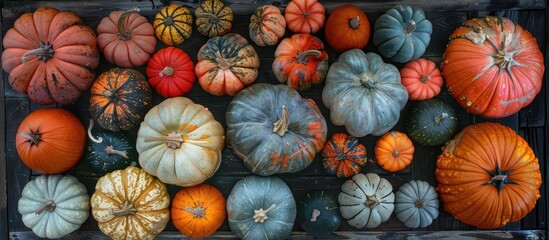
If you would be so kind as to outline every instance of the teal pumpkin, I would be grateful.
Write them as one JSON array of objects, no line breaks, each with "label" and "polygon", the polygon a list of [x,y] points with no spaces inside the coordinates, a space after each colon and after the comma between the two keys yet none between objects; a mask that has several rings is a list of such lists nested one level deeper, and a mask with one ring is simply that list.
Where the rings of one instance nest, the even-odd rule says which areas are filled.
[{"label": "teal pumpkin", "polygon": [[315,191],[317,192],[308,193],[302,198],[298,206],[298,214],[297,218],[300,223],[301,228],[311,235],[318,236],[325,236],[337,230],[341,224],[341,214],[339,209],[338,196],[335,194],[322,191]]},{"label": "teal pumpkin", "polygon": [[417,102],[411,107],[406,126],[408,136],[415,142],[425,146],[435,146],[444,144],[452,138],[456,132],[457,126],[457,119],[456,114],[452,107],[443,101],[435,98],[428,100]]}]

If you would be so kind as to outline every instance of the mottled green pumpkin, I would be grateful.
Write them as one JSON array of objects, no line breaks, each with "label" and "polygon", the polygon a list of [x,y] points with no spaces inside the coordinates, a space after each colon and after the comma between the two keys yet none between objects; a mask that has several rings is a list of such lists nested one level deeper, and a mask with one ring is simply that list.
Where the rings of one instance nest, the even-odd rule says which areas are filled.
[{"label": "mottled green pumpkin", "polygon": [[453,137],[456,132],[457,124],[457,119],[456,114],[452,107],[443,101],[435,98],[428,100],[417,102],[410,109],[406,126],[407,134],[413,141],[425,146],[435,146],[444,144]]},{"label": "mottled green pumpkin", "polygon": [[302,229],[308,233],[315,236],[326,236],[338,229],[341,224],[342,217],[339,208],[338,198],[337,194],[320,191],[315,191],[317,192],[308,193],[302,198],[298,205],[298,214],[297,219]]}]

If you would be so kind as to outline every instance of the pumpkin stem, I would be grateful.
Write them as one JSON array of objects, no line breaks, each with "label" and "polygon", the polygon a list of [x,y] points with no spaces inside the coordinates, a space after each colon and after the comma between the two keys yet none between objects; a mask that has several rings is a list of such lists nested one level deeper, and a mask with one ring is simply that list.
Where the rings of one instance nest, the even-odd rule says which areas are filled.
[{"label": "pumpkin stem", "polygon": [[286,106],[283,105],[282,108],[282,116],[279,120],[274,123],[273,132],[277,134],[282,137],[288,131],[288,127],[290,119],[289,118],[289,114],[287,110]]},{"label": "pumpkin stem", "polygon": [[104,140],[100,137],[96,138],[92,135],[91,131],[94,125],[94,123],[93,119],[90,119],[89,124],[88,131],[87,131],[89,139],[94,142],[97,143],[102,143],[102,140]]},{"label": "pumpkin stem", "polygon": [[410,19],[412,20],[409,20],[408,24],[404,29],[405,33],[409,35],[414,31],[416,27],[416,23],[414,19]]},{"label": "pumpkin stem", "polygon": [[358,29],[360,21],[358,14],[356,17],[350,20],[349,21],[349,25],[351,28],[355,30]]},{"label": "pumpkin stem", "polygon": [[128,40],[130,39],[132,35],[130,30],[126,28],[127,18],[130,14],[139,12],[141,10],[140,9],[136,7],[134,8],[133,8],[124,12],[119,18],[118,23],[117,21],[118,36],[119,40]]},{"label": "pumpkin stem", "polygon": [[377,199],[375,195],[371,195],[373,196],[367,196],[367,199],[365,203],[364,204],[371,209],[374,209],[379,203],[379,201]]},{"label": "pumpkin stem", "polygon": [[434,118],[434,122],[438,125],[441,124],[442,120],[443,120],[449,116],[448,113],[444,112],[441,115],[437,116]]},{"label": "pumpkin stem", "polygon": [[371,90],[375,89],[375,83],[372,79],[371,81],[368,77],[364,77],[367,79],[361,78],[360,81],[360,85],[368,90]]},{"label": "pumpkin stem", "polygon": [[117,216],[133,215],[137,213],[137,209],[130,203],[126,200],[124,204],[119,206],[119,209],[116,210],[112,208],[109,208],[109,211],[112,215]]},{"label": "pumpkin stem", "polygon": [[253,218],[256,224],[257,223],[264,223],[264,221],[269,219],[270,218],[266,215],[268,212],[276,207],[276,204],[272,204],[268,209],[264,210],[261,208],[258,210],[254,210],[254,214]]},{"label": "pumpkin stem", "polygon": [[51,212],[55,209],[56,205],[53,201],[54,200],[49,200],[42,206],[35,211],[35,214],[39,215],[40,214],[45,211]]},{"label": "pumpkin stem", "polygon": [[398,158],[400,154],[398,150],[396,149],[395,148],[392,152],[392,156],[395,158]]},{"label": "pumpkin stem", "polygon": [[195,16],[198,18],[208,18],[209,23],[215,23],[219,22],[219,17],[217,15],[207,12],[202,12],[196,13],[195,11]]},{"label": "pumpkin stem", "polygon": [[27,140],[26,142],[30,142],[31,146],[34,145],[38,145],[38,144],[41,140],[42,142],[41,135],[38,131],[32,131],[32,129],[29,133],[25,132],[20,133],[20,137],[21,136],[28,139]]},{"label": "pumpkin stem", "polygon": [[205,208],[200,206],[196,207],[193,209],[190,208],[186,206],[183,210],[194,215],[195,218],[204,218],[205,216]]},{"label": "pumpkin stem", "polygon": [[491,178],[490,180],[482,184],[482,185],[486,185],[490,184],[496,186],[498,189],[498,194],[503,188],[506,184],[519,184],[508,177],[511,171],[511,169],[510,169],[506,171],[502,171],[498,165],[496,165],[496,169],[493,171],[489,171],[483,168],[483,170],[489,174],[490,174]]},{"label": "pumpkin stem", "polygon": [[149,142],[160,141],[165,142],[168,147],[173,149],[177,149],[181,147],[181,146],[184,141],[181,134],[179,133],[171,132],[173,133],[168,134],[168,136],[154,137],[145,138],[144,141],[145,142]]},{"label": "pumpkin stem", "polygon": [[116,150],[112,145],[105,147],[106,154],[107,153],[109,155],[115,154],[123,157],[127,159],[129,159],[128,154],[127,156],[127,151]]},{"label": "pumpkin stem", "polygon": [[44,43],[40,41],[39,46],[40,47],[31,50],[27,52],[23,55],[21,59],[23,64],[27,64],[27,57],[35,55],[37,56],[37,59],[45,62],[54,56],[53,55],[54,51],[51,44],[48,42]]},{"label": "pumpkin stem", "polygon": [[313,209],[312,214],[310,221],[312,222],[316,222],[317,218],[318,217],[322,214],[321,213],[318,209]]},{"label": "pumpkin stem", "polygon": [[164,21],[163,19],[165,25],[170,26],[174,24],[174,21],[173,17],[169,16],[165,18],[164,17]]},{"label": "pumpkin stem", "polygon": [[505,69],[508,70],[512,67],[510,66],[516,65],[515,62],[513,58],[515,54],[514,52],[508,52],[504,50],[499,50],[497,53],[492,56],[494,60],[494,65],[497,65],[500,69],[501,70]]},{"label": "pumpkin stem", "polygon": [[420,81],[423,83],[425,83],[430,80],[431,80],[431,76],[429,76],[421,75],[420,77]]},{"label": "pumpkin stem", "polygon": [[344,153],[338,153],[335,159],[338,161],[341,161],[345,159],[346,158],[346,154]]},{"label": "pumpkin stem", "polygon": [[420,208],[422,208],[426,206],[426,202],[423,201],[418,199],[418,200],[415,201],[415,207]]},{"label": "pumpkin stem", "polygon": [[314,56],[316,57],[320,55],[321,53],[321,51],[312,49],[313,50],[307,50],[299,53],[296,57],[297,61],[301,64],[306,64],[309,56]]},{"label": "pumpkin stem", "polygon": [[164,77],[165,76],[169,77],[173,75],[174,73],[174,69],[168,66],[166,66],[159,74],[160,77]]}]

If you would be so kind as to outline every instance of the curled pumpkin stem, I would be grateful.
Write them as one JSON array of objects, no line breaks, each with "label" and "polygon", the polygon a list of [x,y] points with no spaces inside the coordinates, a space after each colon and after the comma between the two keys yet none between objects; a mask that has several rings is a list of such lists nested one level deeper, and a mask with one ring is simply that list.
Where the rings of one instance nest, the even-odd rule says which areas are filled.
[{"label": "curled pumpkin stem", "polygon": [[96,138],[92,135],[91,131],[94,125],[94,123],[93,119],[90,119],[89,124],[88,131],[87,129],[88,136],[90,140],[96,143],[102,143],[102,140],[104,140],[100,137]]},{"label": "curled pumpkin stem", "polygon": [[321,215],[321,212],[317,209],[313,209],[310,221],[312,222],[316,222],[317,218]]},{"label": "curled pumpkin stem", "polygon": [[30,56],[37,56],[37,59],[41,61],[47,62],[49,59],[53,57],[54,51],[52,46],[49,42],[43,43],[45,42],[39,42],[39,47],[29,51],[24,54],[21,59],[23,64],[27,64],[27,58]]},{"label": "curled pumpkin stem", "polygon": [[39,215],[40,214],[45,211],[51,212],[55,209],[56,205],[53,201],[54,200],[49,200],[42,206],[35,211],[35,214]]},{"label": "curled pumpkin stem", "polygon": [[167,146],[173,149],[177,149],[181,147],[182,143],[184,143],[184,141],[181,134],[179,133],[171,132],[173,133],[168,134],[168,136],[154,137],[145,138],[143,142],[153,142],[158,141],[165,142]]},{"label": "curled pumpkin stem", "polygon": [[119,206],[119,209],[109,208],[109,211],[112,215],[117,216],[133,215],[137,213],[137,209],[135,208],[133,204],[130,203],[126,200],[124,204]]},{"label": "curled pumpkin stem", "polygon": [[183,210],[194,215],[196,219],[197,218],[204,218],[205,216],[205,208],[200,206],[196,207],[193,209],[190,208],[186,206]]},{"label": "curled pumpkin stem", "polygon": [[127,159],[129,159],[128,154],[127,156],[127,151],[116,150],[112,145],[105,147],[105,152],[109,155],[115,154]]},{"label": "curled pumpkin stem", "polygon": [[263,222],[269,219],[269,218],[266,214],[271,210],[275,208],[276,206],[276,204],[272,204],[269,208],[265,210],[262,208],[261,208],[258,210],[254,210],[254,214],[253,218],[256,224],[257,223],[265,223]]},{"label": "curled pumpkin stem", "polygon": [[288,127],[290,119],[289,118],[289,114],[287,109],[286,106],[282,106],[282,115],[280,119],[274,123],[273,132],[277,134],[282,137],[288,131]]},{"label": "curled pumpkin stem", "polygon": [[124,12],[119,18],[117,24],[118,34],[118,38],[121,40],[128,40],[132,37],[131,32],[131,31],[127,29],[127,19],[130,14],[139,12],[141,10],[140,9],[136,7],[131,9]]},{"label": "curled pumpkin stem", "polygon": [[321,51],[312,49],[313,50],[307,50],[299,53],[296,57],[297,61],[301,64],[306,64],[309,56],[315,56],[315,57],[320,55],[321,53]]}]

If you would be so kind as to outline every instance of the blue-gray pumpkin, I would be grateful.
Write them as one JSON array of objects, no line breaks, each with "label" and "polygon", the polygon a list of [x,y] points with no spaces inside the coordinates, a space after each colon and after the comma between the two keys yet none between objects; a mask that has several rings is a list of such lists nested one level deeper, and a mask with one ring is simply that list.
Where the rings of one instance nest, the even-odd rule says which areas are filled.
[{"label": "blue-gray pumpkin", "polygon": [[439,215],[439,204],[438,195],[433,186],[431,186],[425,181],[413,180],[404,184],[403,184],[395,194],[395,208],[394,210],[398,219],[404,223],[407,227],[414,228],[420,227],[424,228],[430,225]]}]

